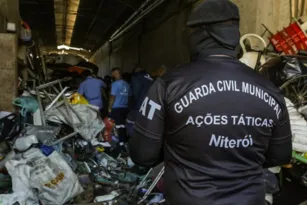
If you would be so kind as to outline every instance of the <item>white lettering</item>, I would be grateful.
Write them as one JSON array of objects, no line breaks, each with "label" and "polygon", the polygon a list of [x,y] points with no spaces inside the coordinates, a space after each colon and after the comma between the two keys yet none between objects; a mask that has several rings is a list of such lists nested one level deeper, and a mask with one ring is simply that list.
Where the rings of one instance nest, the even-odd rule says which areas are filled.
[{"label": "white lettering", "polygon": [[148,115],[148,119],[152,120],[154,115],[157,109],[158,110],[160,111],[161,109],[161,105],[158,104],[151,100],[149,101],[149,105],[151,105],[151,107]]},{"label": "white lettering", "polygon": [[174,108],[177,113],[181,113],[183,110],[183,109],[182,105],[178,102],[177,102],[174,107]]},{"label": "white lettering", "polygon": [[139,112],[141,112],[143,116],[146,116],[146,110],[149,98],[148,100],[148,97],[146,97],[143,102],[142,104]]},{"label": "white lettering", "polygon": [[[161,110],[161,106],[148,98],[149,97],[146,97],[143,102],[139,111],[140,113],[141,111],[142,115],[146,117],[150,120],[152,120],[156,111],[157,110]],[[146,115],[147,107],[148,103],[150,105],[150,109],[147,117]]]},{"label": "white lettering", "polygon": [[[281,112],[281,107],[273,97],[263,90],[255,85],[244,82],[241,83],[241,86],[239,90],[238,82],[234,80],[219,80],[214,83],[210,82],[207,84],[202,85],[192,90],[182,97],[174,104],[174,108],[177,113],[182,113],[184,109],[189,107],[190,105],[207,96],[214,93],[219,92],[241,92],[246,94],[251,95],[261,100],[267,104],[275,111],[278,118]],[[238,123],[243,125],[247,123],[249,124],[253,123],[249,120],[244,122],[240,119],[232,119],[240,122],[235,122],[236,125]]]},{"label": "white lettering", "polygon": [[212,83],[210,83],[209,86],[210,89],[209,90],[210,94],[214,92],[216,92],[216,91]]},{"label": "white lettering", "polygon": [[223,82],[222,81],[218,81],[217,84],[217,88],[219,92],[222,92],[223,91],[223,87],[221,86],[223,86]]},{"label": "white lettering", "polygon": [[195,121],[197,125],[197,127],[201,127],[201,126],[204,122],[204,117],[203,116],[200,116],[196,117]]},{"label": "white lettering", "polygon": [[279,119],[279,116],[281,112],[281,108],[279,104],[277,103],[275,99],[263,90],[258,87],[254,85],[249,84],[244,82],[242,82],[242,92],[256,97],[262,100],[266,103],[272,108],[273,108],[276,113],[277,118]]},{"label": "white lettering", "polygon": [[213,147],[224,148],[226,149],[231,148],[247,148],[253,146],[253,140],[251,135],[247,135],[242,139],[229,139],[229,137],[222,136],[218,136],[218,137],[214,134],[212,134],[211,137],[209,144],[209,146]]},{"label": "white lettering", "polygon": [[202,88],[203,95],[206,96],[208,95],[209,91],[208,87],[205,85],[204,85],[200,88]]},{"label": "white lettering", "polygon": [[220,143],[221,139],[221,135],[220,137],[219,135],[217,139],[216,137],[213,133],[210,140],[209,146],[213,146],[218,147]]},{"label": "white lettering", "polygon": [[190,104],[192,104],[194,100],[195,102],[197,99],[192,92],[189,93],[190,97],[189,96],[190,100]]},{"label": "white lettering", "polygon": [[193,117],[190,116],[187,122],[186,121],[186,125],[193,124],[191,125],[195,125]]},{"label": "white lettering", "polygon": [[201,88],[196,88],[195,91],[197,99],[199,99],[204,96],[202,94],[201,92],[202,92]]},{"label": "white lettering", "polygon": [[213,122],[213,118],[209,112],[205,117],[204,119],[204,123],[207,125],[211,125]]}]

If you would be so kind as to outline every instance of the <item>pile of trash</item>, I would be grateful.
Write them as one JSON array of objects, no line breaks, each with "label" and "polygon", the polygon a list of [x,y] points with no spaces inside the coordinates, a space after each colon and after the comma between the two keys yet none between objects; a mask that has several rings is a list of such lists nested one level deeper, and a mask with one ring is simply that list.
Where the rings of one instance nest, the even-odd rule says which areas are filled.
[{"label": "pile of trash", "polygon": [[[0,112],[0,187],[1,191],[0,200],[2,205],[41,205],[81,204],[96,203],[109,205],[164,204],[164,197],[162,193],[161,182],[164,171],[163,164],[150,170],[135,165],[130,158],[128,153],[120,147],[116,129],[114,121],[108,118],[101,118],[98,108],[90,105],[79,94],[68,95],[67,88],[61,89],[61,79],[37,87],[35,92],[26,92],[21,96],[14,100],[13,104],[19,107],[19,113]],[[50,89],[58,91],[50,93]]]}]

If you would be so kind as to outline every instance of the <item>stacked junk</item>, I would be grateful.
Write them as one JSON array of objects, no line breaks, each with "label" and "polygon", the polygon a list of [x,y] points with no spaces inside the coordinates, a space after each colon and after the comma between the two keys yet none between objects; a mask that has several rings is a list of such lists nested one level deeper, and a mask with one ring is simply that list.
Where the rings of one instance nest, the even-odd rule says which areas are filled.
[{"label": "stacked junk", "polygon": [[[76,80],[72,77],[44,80],[38,75],[34,76],[36,68],[32,68],[33,86],[26,88],[22,95],[11,102],[20,109],[18,113],[0,112],[0,187],[1,191],[0,200],[3,205],[58,205],[65,204],[88,205],[111,205],[164,204],[163,181],[164,164],[151,169],[140,167],[134,164],[127,153],[120,148],[116,128],[113,120],[108,118],[101,118],[98,108],[89,105],[85,98],[73,92],[70,82]],[[293,178],[299,179],[300,183],[307,186],[307,69],[307,37],[300,23],[295,21],[290,26],[275,34],[270,34],[270,45],[260,35],[248,34],[241,37],[242,56],[240,60],[274,83],[284,93],[290,117],[293,140],[293,159],[291,164],[282,168],[276,167],[265,170],[265,180],[267,191],[266,199],[268,204],[273,204],[273,195],[279,192],[279,182],[276,176],[284,169],[300,169],[300,174],[293,174]],[[266,32],[270,33],[267,27]]]},{"label": "stacked junk", "polygon": [[164,171],[163,165],[150,169],[145,169],[134,164],[127,153],[120,148],[114,121],[108,118],[102,119],[99,110],[94,106],[89,105],[85,98],[75,93],[71,92],[69,88],[64,86],[72,79],[70,77],[40,84],[34,88],[24,91],[22,95],[15,99],[12,103],[19,108],[19,113],[0,112],[0,187],[1,191],[0,200],[3,205],[47,205],[74,204],[87,205],[91,204],[104,205],[164,204],[163,188],[160,180]]},{"label": "stacked junk", "polygon": [[[282,180],[277,179],[283,179],[287,176],[286,180],[290,180],[303,186],[307,187],[307,109],[307,41],[306,32],[307,24],[302,22],[294,20],[289,26],[274,34],[264,25],[265,31],[262,36],[251,34],[243,35],[240,42],[243,52],[240,61],[258,72],[277,86],[285,96],[285,100],[289,114],[292,134],[293,156],[291,164],[280,167],[273,167],[265,170],[265,179],[267,191],[266,198],[267,204],[273,204],[274,196],[278,194],[282,185]],[[269,44],[262,38],[269,32]]]}]

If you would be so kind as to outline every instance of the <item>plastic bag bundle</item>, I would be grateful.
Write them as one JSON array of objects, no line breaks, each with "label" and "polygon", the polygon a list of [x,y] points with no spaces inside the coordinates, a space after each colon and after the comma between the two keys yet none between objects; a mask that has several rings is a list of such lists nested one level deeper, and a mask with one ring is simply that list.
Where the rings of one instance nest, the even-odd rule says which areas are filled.
[{"label": "plastic bag bundle", "polygon": [[21,115],[25,117],[28,112],[29,112],[33,113],[37,111],[38,107],[38,103],[36,99],[34,97],[30,96],[22,96],[20,97],[15,99],[12,103],[17,106],[20,107],[21,107]]},{"label": "plastic bag bundle", "polygon": [[7,169],[13,180],[13,187],[14,193],[21,193],[24,195],[29,192],[26,204],[34,204],[30,201],[37,201],[36,198],[44,205],[54,204],[61,205],[66,203],[83,192],[83,189],[79,182],[78,178],[63,158],[55,151],[47,157],[38,149],[33,148],[28,151],[18,160],[11,160],[6,163]]},{"label": "plastic bag bundle", "polygon": [[302,75],[307,74],[307,68],[304,64],[307,60],[306,58],[301,58],[298,56],[279,56],[281,57],[277,57],[270,60],[265,64],[264,64],[262,69],[261,69],[260,73],[272,82],[277,86],[279,87],[285,83],[285,82],[294,77]]},{"label": "plastic bag bundle", "polygon": [[69,100],[71,104],[89,104],[86,98],[82,95],[78,93],[74,93],[70,98]]},{"label": "plastic bag bundle", "polygon": [[46,145],[51,145],[53,141],[59,133],[61,129],[60,127],[44,126],[36,126],[28,124],[26,124],[25,127],[25,134],[26,136],[31,135],[35,135],[38,140],[42,143]]},{"label": "plastic bag bundle", "polygon": [[46,112],[46,119],[52,122],[59,123],[63,123],[72,126],[73,123],[74,125],[75,131],[79,133],[85,140],[92,140],[103,130],[104,126],[104,124],[101,119],[99,111],[96,106],[79,104],[75,104],[77,105],[72,105],[73,109],[76,111],[83,121],[84,122],[80,121],[76,114],[70,109],[69,111],[72,115],[72,121],[66,116],[69,116],[68,110],[66,108],[64,104],[56,109],[52,108]]},{"label": "plastic bag bundle", "polygon": [[286,103],[289,115],[291,127],[292,135],[292,140],[293,150],[300,152],[307,152],[307,123],[303,116],[298,111],[295,107],[294,105],[289,99],[285,98]]}]

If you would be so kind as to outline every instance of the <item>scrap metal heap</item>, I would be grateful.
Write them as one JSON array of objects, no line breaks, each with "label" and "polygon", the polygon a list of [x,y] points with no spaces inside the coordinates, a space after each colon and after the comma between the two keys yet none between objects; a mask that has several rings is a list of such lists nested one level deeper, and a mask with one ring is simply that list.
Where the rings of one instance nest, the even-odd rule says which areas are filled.
[{"label": "scrap metal heap", "polygon": [[20,114],[1,112],[0,121],[0,135],[1,139],[0,146],[0,168],[9,173],[2,172],[0,181],[2,193],[0,199],[6,204],[87,204],[93,202],[99,204],[128,204],[162,204],[164,200],[163,193],[156,187],[164,172],[164,165],[149,170],[135,165],[131,160],[128,153],[121,151],[115,126],[114,121],[108,118],[102,119],[98,109],[75,97],[83,97],[70,91],[68,87],[62,86],[72,78],[64,78],[33,87],[14,100],[13,104],[20,108]]}]

